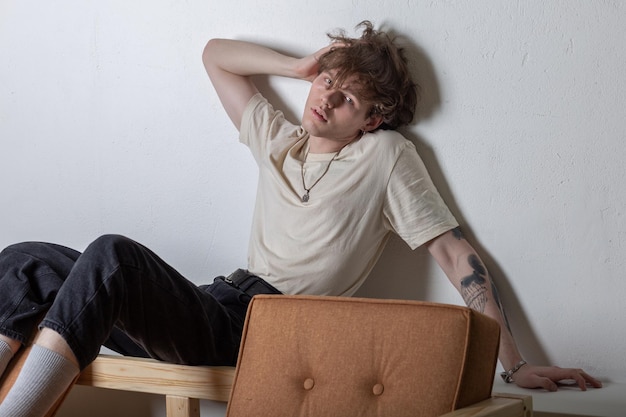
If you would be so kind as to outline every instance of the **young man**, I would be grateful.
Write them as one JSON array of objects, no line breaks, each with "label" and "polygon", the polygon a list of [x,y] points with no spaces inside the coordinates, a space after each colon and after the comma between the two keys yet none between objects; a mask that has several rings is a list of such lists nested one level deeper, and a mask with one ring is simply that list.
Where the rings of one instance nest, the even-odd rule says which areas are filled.
[{"label": "young man", "polygon": [[[376,31],[366,22],[360,39],[337,37],[334,43],[305,58],[296,59],[255,44],[228,40],[211,40],[203,53],[204,64],[228,115],[240,131],[240,140],[249,146],[259,166],[259,187],[250,242],[248,270],[238,270],[227,278],[219,277],[211,285],[195,286],[144,246],[122,236],[108,235],[98,238],[82,254],[62,246],[30,242],[11,246],[0,253],[0,374],[19,350],[39,329],[34,346],[10,392],[0,406],[0,416],[43,416],[70,385],[80,370],[94,360],[102,344],[125,355],[146,356],[170,362],[190,364],[235,365],[245,311],[252,296],[261,293],[352,295],[366,278],[392,232],[399,234],[411,247],[425,245],[470,306],[498,320],[502,328],[500,361],[517,385],[555,390],[560,379],[574,379],[583,391],[587,384],[598,387],[602,384],[581,370],[525,365],[505,321],[493,284],[478,255],[462,236],[457,223],[440,198],[412,144],[392,129],[412,121],[417,95],[402,54],[385,33]],[[258,74],[278,75],[312,81],[300,126],[290,123],[260,95],[250,76]]]}]

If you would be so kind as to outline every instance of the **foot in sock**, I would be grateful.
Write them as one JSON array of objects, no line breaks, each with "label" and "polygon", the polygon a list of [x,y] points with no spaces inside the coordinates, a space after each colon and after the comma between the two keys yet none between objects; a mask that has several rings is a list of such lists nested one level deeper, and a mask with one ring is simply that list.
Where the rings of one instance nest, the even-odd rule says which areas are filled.
[{"label": "foot in sock", "polygon": [[80,371],[77,365],[57,352],[34,344],[15,383],[0,406],[0,416],[25,417],[40,417],[45,415],[48,411],[65,392]]}]

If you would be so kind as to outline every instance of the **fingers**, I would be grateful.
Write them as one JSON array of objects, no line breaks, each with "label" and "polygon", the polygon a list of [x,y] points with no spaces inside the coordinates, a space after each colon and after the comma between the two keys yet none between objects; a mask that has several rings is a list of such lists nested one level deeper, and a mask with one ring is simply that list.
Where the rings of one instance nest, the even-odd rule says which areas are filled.
[{"label": "fingers", "polygon": [[581,375],[582,370],[573,370],[573,374],[572,376],[578,386],[582,391],[586,391],[587,390],[587,386],[585,378]]},{"label": "fingers", "polygon": [[541,378],[541,383],[540,387],[545,389],[548,391],[552,392],[556,392],[558,389],[558,385],[553,381],[548,378]]},{"label": "fingers", "polygon": [[532,374],[528,376],[523,380],[516,381],[518,385],[524,388],[534,389],[541,388],[553,392],[558,390],[557,384],[549,378],[545,377],[536,374]]},{"label": "fingers", "polygon": [[312,55],[315,59],[317,61],[325,54],[330,51],[333,46],[334,45],[330,44],[320,49]]},{"label": "fingers", "polygon": [[601,381],[591,376],[585,372],[581,370],[580,371],[581,375],[584,377],[585,381],[593,387],[596,388],[602,388],[603,385]]},{"label": "fingers", "polygon": [[586,391],[588,386],[589,385],[595,388],[602,388],[602,383],[585,372],[581,369],[570,369],[556,368],[558,371],[556,375],[552,379],[556,381],[573,380],[575,385],[577,385],[582,391]]},{"label": "fingers", "polygon": [[520,387],[527,388],[541,388],[553,392],[558,390],[559,384],[573,386],[577,386],[581,391],[586,391],[588,386],[596,388],[602,388],[602,383],[585,372],[581,369],[553,367],[532,367],[522,368],[516,376],[515,381]]},{"label": "fingers", "polygon": [[316,61],[318,61],[323,55],[332,50],[348,46],[345,42],[335,41],[331,43],[322,48],[315,53],[313,55]]}]

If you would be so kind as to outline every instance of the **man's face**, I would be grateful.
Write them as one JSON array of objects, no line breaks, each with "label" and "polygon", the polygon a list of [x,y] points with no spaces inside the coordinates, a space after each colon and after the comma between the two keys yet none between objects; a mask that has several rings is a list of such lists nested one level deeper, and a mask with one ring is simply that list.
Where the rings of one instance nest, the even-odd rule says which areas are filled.
[{"label": "man's face", "polygon": [[324,71],[314,79],[306,102],[302,121],[302,125],[312,137],[322,139],[328,143],[335,143],[340,147],[360,137],[362,131],[368,131],[378,126],[373,126],[373,121],[369,114],[371,105],[362,101],[357,94],[360,87],[353,78],[349,78],[341,85],[334,85],[334,71]]}]

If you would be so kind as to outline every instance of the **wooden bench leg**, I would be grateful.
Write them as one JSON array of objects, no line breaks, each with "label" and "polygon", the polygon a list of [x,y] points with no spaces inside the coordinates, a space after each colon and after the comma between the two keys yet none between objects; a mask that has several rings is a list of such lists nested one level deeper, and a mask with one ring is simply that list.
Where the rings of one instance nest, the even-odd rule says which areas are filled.
[{"label": "wooden bench leg", "polygon": [[199,399],[185,397],[167,395],[166,398],[166,417],[200,417],[200,412]]}]

